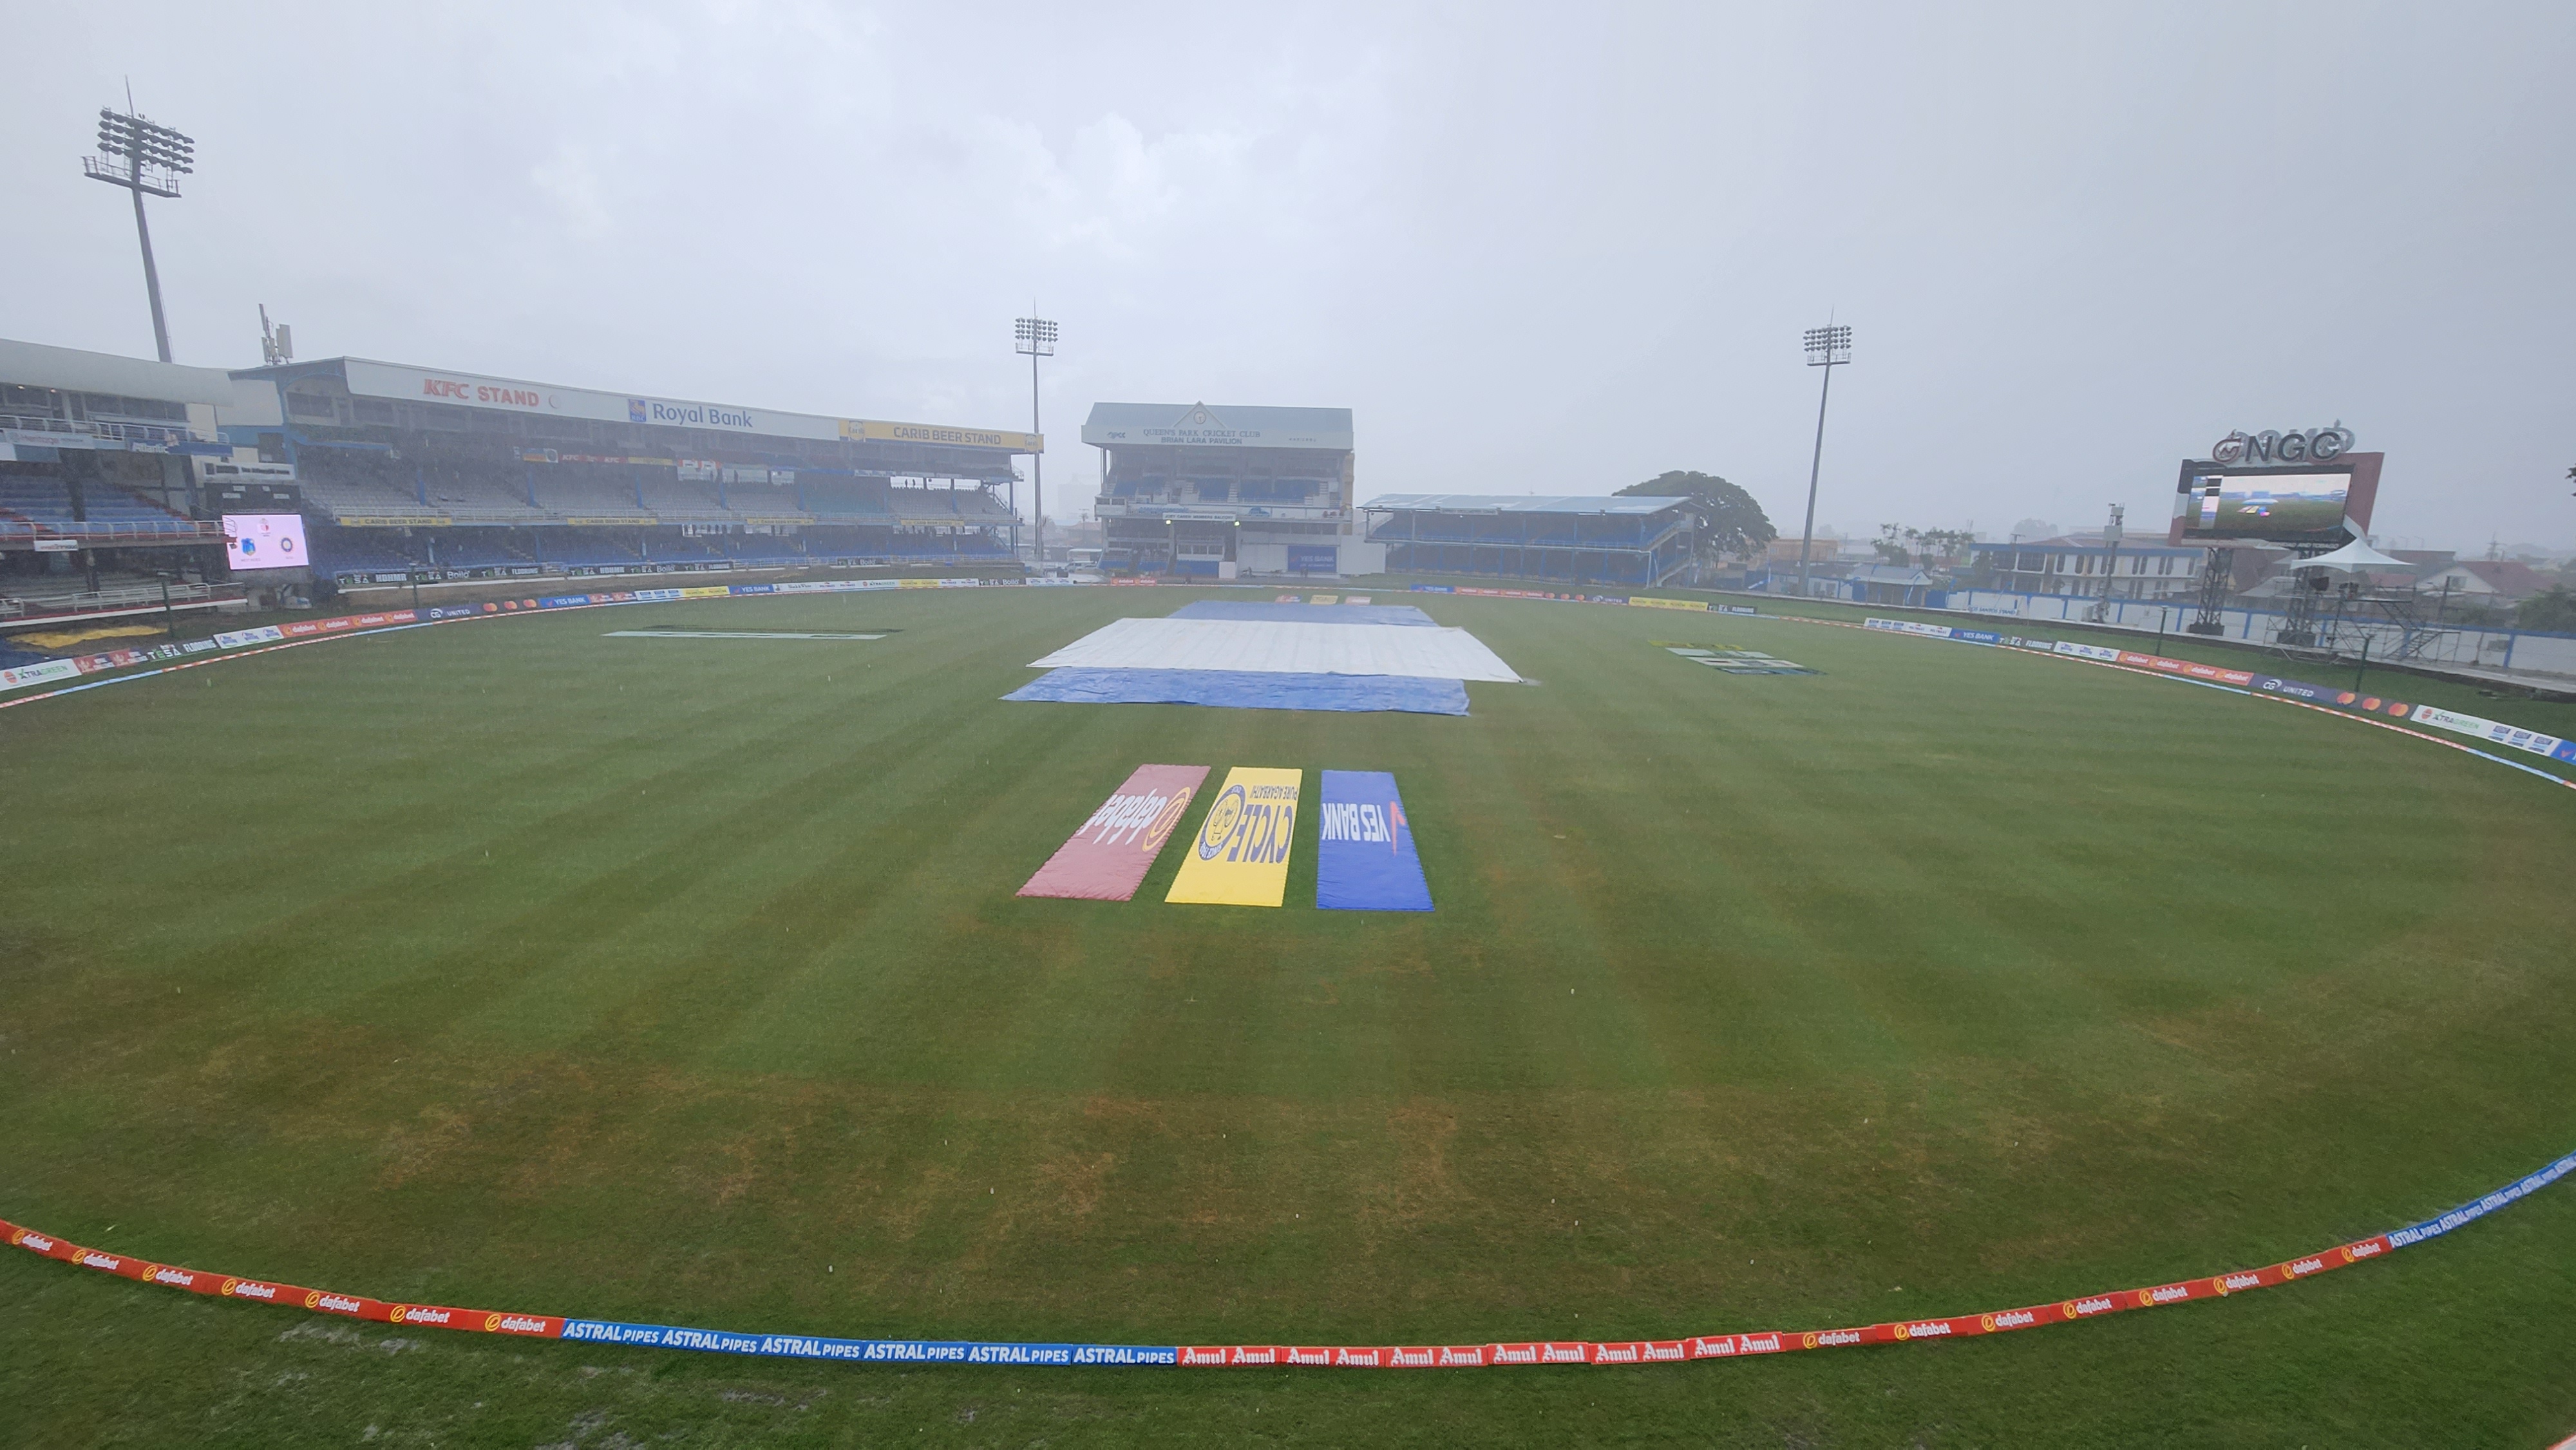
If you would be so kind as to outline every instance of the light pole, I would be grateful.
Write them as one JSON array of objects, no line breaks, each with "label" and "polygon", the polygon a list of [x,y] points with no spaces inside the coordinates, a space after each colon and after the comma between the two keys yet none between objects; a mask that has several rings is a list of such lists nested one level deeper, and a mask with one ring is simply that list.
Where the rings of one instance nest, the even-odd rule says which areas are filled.
[{"label": "light pole", "polygon": [[127,190],[131,193],[159,361],[169,363],[172,356],[143,201],[145,195],[177,199],[177,177],[193,172],[193,140],[172,128],[154,123],[135,113],[100,109],[97,146],[101,155],[83,157],[86,176]]},{"label": "light pole", "polygon": [[2124,505],[2111,504],[2108,524],[2103,534],[2107,547],[2105,559],[2102,598],[2093,615],[2095,622],[2111,623],[2117,558],[2123,537]]},{"label": "light pole", "polygon": [[1812,550],[1813,524],[1832,366],[1851,361],[1851,327],[1830,325],[1826,328],[1806,330],[1804,338],[1807,365],[1824,369],[1814,453],[1811,462],[1811,476],[1802,535],[1799,577],[1799,594],[1803,600],[1809,592],[1809,563]]},{"label": "light pole", "polygon": [[1044,576],[1044,528],[1042,466],[1043,458],[1041,433],[1038,359],[1053,355],[1058,337],[1058,326],[1054,321],[1025,317],[1014,320],[1015,351],[1030,357],[1032,384],[1032,474],[1034,501],[1033,513],[1038,575]]}]

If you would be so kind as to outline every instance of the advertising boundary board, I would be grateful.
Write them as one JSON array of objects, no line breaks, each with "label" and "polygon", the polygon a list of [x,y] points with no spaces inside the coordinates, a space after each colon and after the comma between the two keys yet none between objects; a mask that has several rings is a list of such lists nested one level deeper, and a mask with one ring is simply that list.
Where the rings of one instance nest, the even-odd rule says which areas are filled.
[{"label": "advertising boundary board", "polygon": [[[1103,585],[969,579],[830,580],[641,590],[552,596],[470,606],[438,606],[293,622],[138,650],[120,650],[0,671],[0,693],[88,674],[171,660],[161,667],[0,701],[1,709],[153,677],[177,669],[265,653],[265,648],[312,642],[312,638],[381,633],[396,629],[557,609],[777,594],[832,593],[921,588],[1154,586],[1155,580],[1118,579]],[[1791,615],[1763,615],[1751,607],[1710,603],[1708,611],[1784,622],[1908,634],[2051,655],[2298,704],[2314,704],[2346,718],[2360,718],[2576,789],[2576,781],[2369,716],[2387,713],[2567,763],[2576,763],[2576,741],[2439,709],[2301,682],[2099,646],[1871,617],[1861,624]],[[1416,584],[1410,591],[1627,606],[1629,597]],[[214,650],[238,651],[202,659],[182,659]]]},{"label": "advertising boundary board", "polygon": [[[131,1279],[241,1300],[397,1324],[704,1351],[879,1362],[1104,1365],[1249,1365],[1411,1368],[1554,1364],[1631,1364],[1719,1358],[2007,1332],[2277,1286],[2411,1247],[2464,1226],[2576,1171],[2575,1153],[2434,1219],[2270,1266],[2024,1308],[1840,1329],[1723,1334],[1678,1340],[1503,1343],[1467,1346],[1138,1346],[910,1340],[853,1340],[737,1333],[403,1303],[191,1270],[91,1249],[0,1219],[0,1236],[32,1253]],[[71,662],[83,673],[170,659],[153,669],[0,702],[0,709],[317,642],[570,608],[776,593],[846,592],[871,589],[985,587],[983,580],[861,580],[696,589],[662,589],[396,611],[304,621],[141,651],[116,651]],[[2221,682],[2233,672],[2149,656],[2049,641],[1999,636],[2001,647],[2283,703],[2398,732],[2576,789],[2572,780],[2352,708],[2348,693],[2312,686],[2328,703]],[[2411,707],[2419,720],[2452,729],[2514,729],[2469,717]],[[1549,598],[1544,593],[1415,587],[1420,591]],[[1790,615],[1761,617],[1850,629],[1865,626]],[[1927,627],[1894,631],[1958,639],[1961,631]],[[1624,599],[1559,595],[1559,601],[1625,604]]]},{"label": "advertising boundary board", "polygon": [[[652,589],[552,596],[470,606],[435,606],[297,621],[138,650],[120,650],[0,670],[0,692],[158,662],[162,667],[0,701],[0,710],[155,676],[167,671],[267,652],[251,646],[308,643],[314,638],[379,633],[425,625],[563,609],[765,595],[991,587],[1037,587],[1054,581],[990,581],[970,578],[833,580]],[[2576,742],[2464,714],[2314,684],[2106,647],[2007,636],[1992,632],[1869,617],[1861,625],[1789,615],[1762,615],[1749,607],[1709,604],[1708,611],[1830,627],[1908,634],[2074,659],[2294,703],[2321,705],[2350,718],[2377,715],[2406,718],[2564,763],[2576,763]],[[1414,584],[1411,591],[1622,605],[1630,598]],[[2466,752],[2574,788],[2576,782],[2474,749]],[[2455,742],[2401,728],[2402,733],[2461,749]],[[233,652],[202,659],[184,658],[217,650]],[[1117,580],[1110,584],[1146,584],[1155,581]]]},{"label": "advertising boundary board", "polygon": [[2004,1309],[1828,1329],[1731,1332],[1672,1339],[1348,1346],[1259,1345],[1171,1346],[853,1338],[737,1332],[414,1304],[203,1271],[107,1252],[0,1219],[0,1237],[31,1253],[126,1279],[242,1301],[387,1324],[712,1353],[913,1365],[1440,1368],[1564,1365],[1619,1366],[1747,1357],[1818,1349],[1904,1344],[2047,1327],[2281,1286],[2368,1261],[2446,1235],[2576,1172],[2574,1152],[2493,1192],[2422,1222],[2262,1267]]}]

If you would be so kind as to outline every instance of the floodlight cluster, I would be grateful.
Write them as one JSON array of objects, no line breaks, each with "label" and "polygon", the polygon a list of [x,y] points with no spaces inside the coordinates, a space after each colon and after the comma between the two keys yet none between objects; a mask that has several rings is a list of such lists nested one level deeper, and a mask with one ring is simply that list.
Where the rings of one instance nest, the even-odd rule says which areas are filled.
[{"label": "floodlight cluster", "polygon": [[177,177],[193,173],[193,139],[177,130],[136,115],[102,108],[99,114],[97,150],[110,161],[86,157],[84,169],[91,177],[156,195],[175,198]]}]

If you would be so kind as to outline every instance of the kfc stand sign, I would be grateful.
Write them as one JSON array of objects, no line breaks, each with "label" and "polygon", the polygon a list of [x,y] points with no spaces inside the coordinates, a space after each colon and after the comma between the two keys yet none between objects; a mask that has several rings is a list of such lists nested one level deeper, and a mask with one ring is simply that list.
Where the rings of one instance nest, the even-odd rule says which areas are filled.
[{"label": "kfc stand sign", "polygon": [[356,396],[572,418],[619,424],[639,423],[836,441],[844,436],[845,420],[797,414],[753,411],[701,402],[543,385],[524,381],[424,369],[351,358],[343,361],[348,391]]},{"label": "kfc stand sign", "polygon": [[436,401],[468,402],[480,405],[531,410],[560,411],[560,402],[555,397],[532,389],[432,376],[423,378],[421,396]]},{"label": "kfc stand sign", "polygon": [[[625,417],[622,397],[613,411],[604,406],[594,409],[581,406],[582,394],[577,390],[553,389],[525,382],[419,369],[350,359],[345,364],[348,389],[354,395],[522,412],[621,420]],[[609,401],[605,395],[597,395],[603,404]]]}]

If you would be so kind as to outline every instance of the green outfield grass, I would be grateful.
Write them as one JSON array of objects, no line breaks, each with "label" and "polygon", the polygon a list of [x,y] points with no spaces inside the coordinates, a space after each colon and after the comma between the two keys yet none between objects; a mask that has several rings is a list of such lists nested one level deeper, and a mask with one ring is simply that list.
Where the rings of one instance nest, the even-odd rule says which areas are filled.
[{"label": "green outfield grass", "polygon": [[[901,593],[579,611],[335,641],[0,713],[0,1216],[142,1257],[394,1298],[749,1330],[1146,1343],[1427,1343],[1801,1328],[1998,1308],[2270,1262],[2447,1209],[2575,1147],[2575,793],[2459,754],[2322,714],[2064,661],[1793,623],[1415,595],[1538,683],[1472,686],[1469,718],[998,703],[1039,655],[1122,613],[1165,613],[1193,595],[1168,589]],[[33,1444],[648,1443],[1297,1443],[2536,1445],[2576,1428],[2576,1186],[2562,1186],[2449,1238],[2307,1286],[1989,1340],[1670,1367],[1403,1374],[861,1368],[411,1333],[204,1300],[0,1253],[0,1442]],[[1426,917],[1313,911],[1314,826],[1302,823],[1284,910],[1165,906],[1176,850],[1128,904],[1017,900],[1012,891],[1142,762],[1394,771],[1439,909]],[[1823,675],[1730,677],[1647,644],[1695,637],[1766,650]],[[653,627],[897,632],[875,642],[608,639]]]}]

